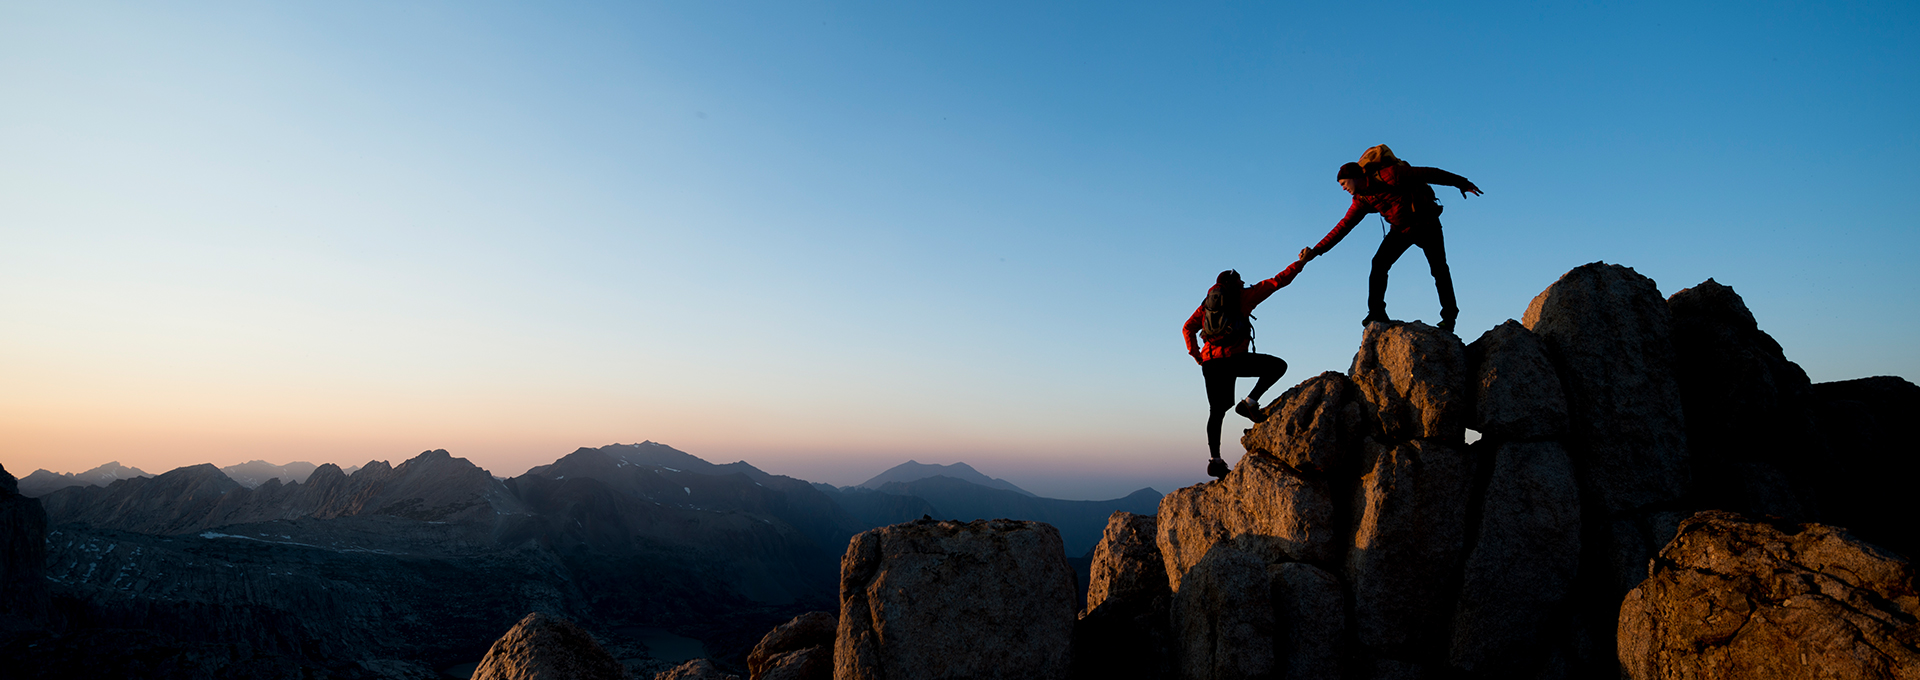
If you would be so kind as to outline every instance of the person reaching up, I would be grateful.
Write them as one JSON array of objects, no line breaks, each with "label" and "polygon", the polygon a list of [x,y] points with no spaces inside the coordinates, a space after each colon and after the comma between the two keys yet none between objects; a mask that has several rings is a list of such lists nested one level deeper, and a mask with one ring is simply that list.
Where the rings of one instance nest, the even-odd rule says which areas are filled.
[{"label": "person reaching up", "polygon": [[1396,158],[1386,144],[1369,148],[1358,163],[1347,163],[1338,170],[1337,181],[1354,198],[1347,213],[1317,245],[1302,250],[1299,257],[1306,262],[1331,250],[1369,213],[1379,213],[1391,227],[1372,260],[1369,281],[1368,312],[1361,325],[1388,320],[1384,298],[1390,267],[1412,246],[1420,246],[1429,264],[1442,308],[1439,328],[1452,333],[1458,313],[1439,217],[1443,210],[1430,185],[1437,184],[1458,188],[1464,198],[1467,194],[1482,195],[1481,190],[1464,177],[1436,168],[1413,166]]},{"label": "person reaching up", "polygon": [[[1266,419],[1258,401],[1287,371],[1287,363],[1278,357],[1253,352],[1252,310],[1279,289],[1290,284],[1305,265],[1305,259],[1295,262],[1274,277],[1247,287],[1236,270],[1221,271],[1202,303],[1182,326],[1188,354],[1202,367],[1209,412],[1206,428],[1210,458],[1208,475],[1222,479],[1230,471],[1220,454],[1221,431],[1225,414],[1229,409],[1257,423]],[[1233,397],[1237,377],[1253,377],[1257,380],[1250,394],[1236,404]],[[1196,341],[1196,334],[1204,341],[1204,347]]]}]

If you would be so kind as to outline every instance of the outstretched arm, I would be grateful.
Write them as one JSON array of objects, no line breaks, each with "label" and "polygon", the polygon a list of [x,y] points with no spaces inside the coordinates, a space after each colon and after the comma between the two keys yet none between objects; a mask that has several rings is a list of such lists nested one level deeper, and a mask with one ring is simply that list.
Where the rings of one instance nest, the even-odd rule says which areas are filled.
[{"label": "outstretched arm", "polygon": [[1431,184],[1435,184],[1454,187],[1460,190],[1463,197],[1470,193],[1474,195],[1483,195],[1482,191],[1470,181],[1461,176],[1441,169],[1428,167],[1409,167],[1400,169],[1411,175],[1411,180]]},{"label": "outstretched arm", "polygon": [[1308,261],[1331,250],[1338,243],[1368,214],[1373,212],[1371,206],[1356,196],[1347,213],[1325,237],[1316,245],[1301,251],[1300,262]]},{"label": "outstretched arm", "polygon": [[1293,263],[1274,277],[1255,284],[1248,288],[1245,307],[1249,311],[1270,296],[1280,288],[1288,286],[1304,268],[1305,262],[1304,258]]}]

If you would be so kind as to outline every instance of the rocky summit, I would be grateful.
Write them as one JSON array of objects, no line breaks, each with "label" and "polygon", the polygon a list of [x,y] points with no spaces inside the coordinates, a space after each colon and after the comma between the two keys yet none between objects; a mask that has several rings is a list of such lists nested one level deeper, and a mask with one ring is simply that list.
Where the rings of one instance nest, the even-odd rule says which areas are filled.
[{"label": "rocky summit", "polygon": [[[1782,518],[1860,520],[1894,543],[1908,538],[1885,526],[1899,494],[1861,500],[1836,481],[1834,470],[1871,470],[1889,451],[1911,449],[1897,431],[1920,401],[1920,389],[1894,377],[1813,386],[1761,330],[1734,291],[1711,280],[1662,300],[1654,283],[1625,266],[1596,263],[1574,269],[1535,298],[1521,321],[1505,322],[1464,346],[1453,335],[1419,323],[1371,324],[1349,372],[1317,375],[1279,396],[1241,442],[1248,451],[1226,478],[1168,493],[1155,518],[1116,515],[1096,553],[1089,600],[1076,628],[1074,676],[1181,678],[1620,678],[1793,678],[1908,678],[1920,667],[1912,570],[1903,559],[1839,529]],[[1140,583],[1164,572],[1165,590]],[[1820,473],[1788,476],[1811,461]]]}]

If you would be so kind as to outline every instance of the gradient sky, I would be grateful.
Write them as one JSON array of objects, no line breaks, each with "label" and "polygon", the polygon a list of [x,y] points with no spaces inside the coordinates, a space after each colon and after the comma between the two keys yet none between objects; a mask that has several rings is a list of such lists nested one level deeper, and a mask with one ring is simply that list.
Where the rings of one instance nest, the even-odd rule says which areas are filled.
[{"label": "gradient sky", "polygon": [[[703,457],[836,484],[855,484],[901,461],[963,462],[1047,496],[1089,499],[1204,480],[1204,394],[1177,331],[1221,268],[1270,277],[1326,232],[1348,206],[1333,172],[1373,143],[1473,179],[1486,196],[1441,194],[1465,340],[1507,319],[1566,270],[1596,260],[1632,266],[1669,294],[1711,277],[1738,290],[1763,326],[1816,381],[1920,373],[1916,110],[1920,110],[1920,10],[1910,3],[1291,3],[561,3],[61,3],[0,3],[0,463],[18,477],[37,468],[73,473],[113,459],[154,473],[195,462],[400,460],[439,447],[507,476],[582,447],[653,439]],[[1352,361],[1379,224],[1373,218],[1258,310],[1259,348],[1292,363],[1281,388]],[[1432,284],[1416,252],[1395,268],[1388,309],[1396,318],[1438,320]]]}]

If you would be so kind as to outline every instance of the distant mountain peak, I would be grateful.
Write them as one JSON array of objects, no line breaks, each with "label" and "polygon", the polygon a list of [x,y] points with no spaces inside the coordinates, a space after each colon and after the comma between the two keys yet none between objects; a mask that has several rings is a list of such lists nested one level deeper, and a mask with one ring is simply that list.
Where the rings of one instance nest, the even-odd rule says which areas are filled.
[{"label": "distant mountain peak", "polygon": [[948,465],[936,464],[923,464],[910,460],[887,470],[857,486],[863,488],[876,490],[889,483],[899,482],[906,483],[933,477],[947,477],[991,488],[1007,490],[1031,497],[1037,496],[1003,479],[989,477],[963,462]]},{"label": "distant mountain peak", "polygon": [[59,489],[74,486],[95,486],[104,487],[118,480],[155,476],[137,468],[125,466],[117,461],[112,461],[81,473],[55,473],[42,468],[19,480],[20,492],[24,495],[38,497]]},{"label": "distant mountain peak", "polygon": [[243,463],[219,468],[230,478],[248,488],[256,488],[276,479],[281,483],[294,483],[303,482],[308,479],[318,466],[306,461],[297,461],[279,465],[258,459]]}]

